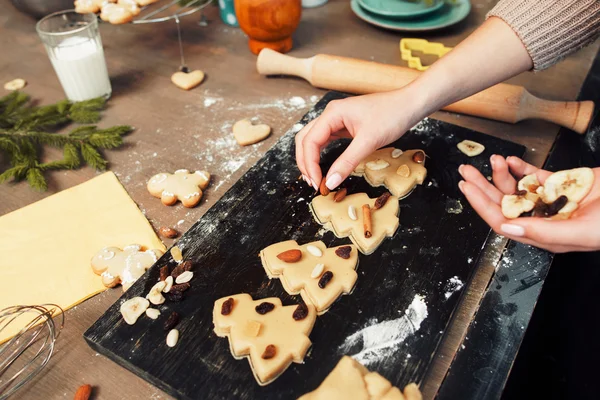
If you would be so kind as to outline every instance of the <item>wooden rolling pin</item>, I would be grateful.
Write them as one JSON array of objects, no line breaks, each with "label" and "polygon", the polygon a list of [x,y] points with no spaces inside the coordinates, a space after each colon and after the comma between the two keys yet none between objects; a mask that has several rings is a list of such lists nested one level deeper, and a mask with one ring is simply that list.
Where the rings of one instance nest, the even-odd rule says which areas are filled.
[{"label": "wooden rolling pin", "polygon": [[[417,78],[422,73],[412,69],[356,59],[321,54],[305,59],[300,59],[278,53],[269,49],[263,49],[257,59],[257,71],[263,75],[290,75],[303,78],[316,87],[357,94],[363,94],[388,91],[400,88]],[[555,123],[581,134],[585,133],[593,115],[594,105],[592,101],[572,102],[544,100],[531,95],[524,87],[501,83],[444,108],[443,110],[505,122],[514,123],[527,119],[539,119]]]}]

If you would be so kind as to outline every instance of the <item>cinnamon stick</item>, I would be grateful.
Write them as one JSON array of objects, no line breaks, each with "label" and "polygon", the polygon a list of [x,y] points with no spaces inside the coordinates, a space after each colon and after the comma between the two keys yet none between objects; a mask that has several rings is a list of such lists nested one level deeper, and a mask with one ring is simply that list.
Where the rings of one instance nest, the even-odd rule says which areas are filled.
[{"label": "cinnamon stick", "polygon": [[362,206],[363,216],[364,234],[365,238],[370,238],[372,235],[372,221],[371,210],[370,205],[366,204]]}]

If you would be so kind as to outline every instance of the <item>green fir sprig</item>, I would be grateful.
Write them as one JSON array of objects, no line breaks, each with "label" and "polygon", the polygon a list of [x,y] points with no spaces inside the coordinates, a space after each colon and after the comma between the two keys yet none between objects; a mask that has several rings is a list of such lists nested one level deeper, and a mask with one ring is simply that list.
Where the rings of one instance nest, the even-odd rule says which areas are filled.
[{"label": "green fir sprig", "polygon": [[[121,146],[123,142],[122,136],[132,131],[131,126],[117,126],[105,129],[99,129],[94,125],[81,125],[64,134],[55,133],[71,123],[92,124],[97,122],[101,119],[100,111],[105,107],[106,99],[98,98],[76,103],[64,100],[52,105],[34,106],[27,94],[15,91],[0,99],[0,152],[7,155],[10,167],[0,173],[0,184],[9,180],[19,181],[26,180],[32,188],[41,191],[47,190],[47,183],[43,173],[53,170],[77,169],[83,162],[98,170],[106,170],[107,162],[102,153],[101,149],[112,149]],[[63,159],[43,163],[39,157],[44,145],[63,149]]]}]

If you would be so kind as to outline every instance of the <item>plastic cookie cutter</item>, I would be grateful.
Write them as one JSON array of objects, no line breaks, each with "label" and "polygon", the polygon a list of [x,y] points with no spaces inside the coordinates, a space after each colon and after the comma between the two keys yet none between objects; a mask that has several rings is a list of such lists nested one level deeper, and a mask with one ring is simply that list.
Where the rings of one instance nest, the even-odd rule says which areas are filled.
[{"label": "plastic cookie cutter", "polygon": [[427,70],[430,66],[423,66],[419,57],[412,54],[413,51],[418,51],[424,54],[433,55],[440,58],[450,51],[452,47],[446,47],[441,43],[430,42],[424,39],[418,39],[406,38],[400,40],[400,50],[402,59],[408,62],[408,67],[421,71]]}]

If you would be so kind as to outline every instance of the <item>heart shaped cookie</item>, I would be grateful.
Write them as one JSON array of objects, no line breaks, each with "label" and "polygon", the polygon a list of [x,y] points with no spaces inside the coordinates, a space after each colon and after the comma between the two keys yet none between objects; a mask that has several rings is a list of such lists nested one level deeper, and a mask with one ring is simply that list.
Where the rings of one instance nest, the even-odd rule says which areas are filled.
[{"label": "heart shaped cookie", "polygon": [[204,79],[205,75],[203,71],[199,70],[194,70],[194,71],[187,73],[180,71],[174,73],[171,77],[171,81],[177,86],[185,90],[189,90],[199,85]]},{"label": "heart shaped cookie", "polygon": [[271,132],[271,127],[265,124],[253,125],[250,120],[245,119],[237,122],[233,125],[233,133],[236,140],[241,146],[245,146],[257,143],[263,140],[269,136]]}]

